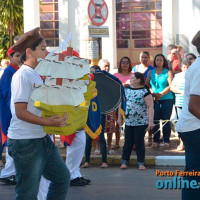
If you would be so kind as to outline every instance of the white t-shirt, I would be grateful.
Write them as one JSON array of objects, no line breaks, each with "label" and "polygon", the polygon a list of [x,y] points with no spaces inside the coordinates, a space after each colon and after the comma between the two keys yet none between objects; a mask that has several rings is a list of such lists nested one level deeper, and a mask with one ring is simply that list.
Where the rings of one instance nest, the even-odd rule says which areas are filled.
[{"label": "white t-shirt", "polygon": [[176,130],[179,132],[186,132],[195,130],[200,129],[200,120],[190,113],[188,109],[190,95],[195,95],[200,96],[200,57],[198,57],[188,69],[186,72],[185,79],[185,83],[184,98],[182,110],[180,114],[180,116],[176,126]]},{"label": "white t-shirt", "polygon": [[30,97],[34,89],[34,83],[38,84],[42,84],[42,80],[38,74],[30,67],[26,65],[22,65],[20,68],[13,76],[11,84],[11,106],[10,104],[11,109],[12,117],[9,129],[8,130],[8,137],[12,139],[28,139],[41,138],[45,136],[46,134],[44,131],[42,126],[29,123],[24,121],[17,118],[15,111],[15,103],[28,103],[27,108],[27,110],[37,116],[41,117],[41,110],[35,107],[34,105],[34,101],[30,99]]},{"label": "white t-shirt", "polygon": [[[185,85],[185,72],[182,72],[175,74],[174,78],[172,82],[173,85],[173,83],[176,84],[176,88],[177,88],[182,91],[184,91]],[[175,106],[182,107],[183,105],[184,96],[183,95],[179,93],[175,93]]]}]

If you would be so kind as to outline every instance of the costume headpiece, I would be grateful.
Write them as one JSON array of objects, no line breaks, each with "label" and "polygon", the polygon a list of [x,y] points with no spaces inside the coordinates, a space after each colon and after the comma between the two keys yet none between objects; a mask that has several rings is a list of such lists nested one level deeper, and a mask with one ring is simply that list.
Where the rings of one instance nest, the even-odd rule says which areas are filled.
[{"label": "costume headpiece", "polygon": [[43,37],[40,34],[40,28],[38,27],[30,31],[23,34],[19,39],[13,46],[12,49],[16,52],[24,53],[26,50],[28,48],[33,47],[31,46],[41,38]]},{"label": "costume headpiece", "polygon": [[193,45],[197,47],[195,48],[200,48],[200,31],[198,31],[194,37],[193,36],[192,43]]}]

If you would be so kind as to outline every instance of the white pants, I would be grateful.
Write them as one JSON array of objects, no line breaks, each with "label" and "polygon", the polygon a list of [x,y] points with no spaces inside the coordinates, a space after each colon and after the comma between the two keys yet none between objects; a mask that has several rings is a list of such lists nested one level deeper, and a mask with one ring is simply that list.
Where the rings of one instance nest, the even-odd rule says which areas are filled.
[{"label": "white pants", "polygon": [[81,173],[80,172],[80,165],[84,155],[86,140],[85,132],[86,131],[82,130],[78,132],[77,132],[73,141],[72,140],[72,144],[69,146],[67,146],[66,155],[66,162],[65,162],[70,172],[71,176],[71,180],[76,178],[78,177],[82,177]]},{"label": "white pants", "polygon": [[[84,154],[86,141],[85,133],[82,129],[82,131],[77,132],[75,137],[71,145],[66,148],[66,164],[70,172],[71,176],[71,180],[76,178],[78,177],[82,177],[81,173],[80,172],[80,165]],[[38,195],[38,200],[46,200],[47,195],[49,186],[50,185],[50,181],[47,180],[43,177],[41,177]]]},{"label": "white pants", "polygon": [[50,181],[46,179],[42,176],[40,182],[38,194],[37,196],[38,200],[46,200],[49,186],[50,185]]},{"label": "white pants", "polygon": [[5,178],[13,175],[16,175],[16,173],[13,159],[12,158],[8,153],[8,147],[4,147],[6,148],[6,156],[5,158],[6,162],[4,167],[1,171],[0,179],[1,178]]}]

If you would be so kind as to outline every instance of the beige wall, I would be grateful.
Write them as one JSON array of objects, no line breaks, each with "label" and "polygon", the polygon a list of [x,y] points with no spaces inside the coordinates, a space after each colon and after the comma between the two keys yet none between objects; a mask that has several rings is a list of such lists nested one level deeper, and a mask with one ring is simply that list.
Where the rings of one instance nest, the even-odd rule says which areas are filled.
[{"label": "beige wall", "polygon": [[108,18],[106,22],[103,26],[108,26],[109,28],[109,37],[107,38],[102,38],[102,58],[108,59],[110,62],[111,69],[111,73],[114,72],[114,68],[117,68],[117,56],[116,39],[116,11],[115,7],[116,1],[114,0],[105,0],[106,4],[107,2],[108,10]]},{"label": "beige wall", "polygon": [[[184,45],[186,52],[194,52],[197,56],[197,52],[195,48],[191,43],[191,41],[196,32],[200,29],[200,10],[199,3],[200,5],[200,0],[163,0],[162,4],[163,16],[162,15],[163,23],[163,46],[162,50],[164,55],[168,54],[167,53],[167,45],[173,43]],[[59,0],[59,28],[60,26],[59,35],[60,43],[64,41],[71,30],[72,36],[71,45],[80,53],[82,48],[82,54],[87,57],[87,50],[88,48],[85,41],[89,39],[87,26],[90,24],[87,11],[88,5],[90,0]],[[115,6],[116,0],[104,0],[107,4],[109,12],[107,22],[102,26],[108,26],[110,34],[109,38],[102,38],[102,57],[110,60],[111,64],[111,71],[117,67],[117,63],[122,56],[126,55],[131,57],[134,65],[135,61],[139,54],[140,53],[136,51],[133,55],[133,52],[119,51],[117,53],[116,44],[116,30],[115,26],[116,22],[116,17]],[[36,27],[40,26],[40,9],[39,0],[24,0],[24,31],[26,32]],[[56,48],[50,48],[51,50]],[[117,57],[119,58],[117,62]],[[152,53],[153,57],[154,52]],[[155,53],[157,53],[156,49]]]}]

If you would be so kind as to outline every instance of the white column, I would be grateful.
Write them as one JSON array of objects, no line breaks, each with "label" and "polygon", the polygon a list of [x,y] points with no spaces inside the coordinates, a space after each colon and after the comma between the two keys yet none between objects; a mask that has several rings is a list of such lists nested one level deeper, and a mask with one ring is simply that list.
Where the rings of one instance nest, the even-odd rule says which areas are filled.
[{"label": "white column", "polygon": [[108,17],[106,23],[102,25],[104,26],[108,26],[109,28],[109,37],[107,38],[102,38],[102,58],[107,59],[110,61],[111,71],[110,71],[111,73],[114,72],[114,68],[117,68],[117,55],[116,38],[116,4],[116,0],[111,0],[113,1],[108,0],[105,0],[106,3],[108,7]]},{"label": "white column", "polygon": [[167,53],[167,45],[171,44],[175,44],[183,46],[186,53],[190,52],[195,54],[198,55],[198,54],[195,47],[191,44],[191,42],[196,32],[200,30],[200,20],[199,22],[200,14],[200,8],[199,6],[200,0],[189,1],[187,0],[163,0],[162,3],[163,17],[162,15],[163,23],[163,54],[166,55]]},{"label": "white column", "polygon": [[173,18],[172,0],[162,0],[162,23],[163,39],[163,53],[166,57],[167,53],[167,46],[174,43],[173,32]]},{"label": "white column", "polygon": [[192,12],[192,1],[184,0],[176,0],[174,5],[173,6],[174,13],[175,17],[173,18],[177,19],[174,21],[176,22],[175,27],[175,44],[180,45],[184,48],[184,52],[187,53],[189,52],[189,47],[191,42],[189,41],[190,23]]},{"label": "white column", "polygon": [[200,0],[191,1],[185,0],[179,0],[179,32],[180,34],[184,34],[186,36],[189,43],[188,44],[189,48],[187,50],[189,51],[185,53],[191,52],[197,55],[198,55],[197,51],[195,46],[191,44],[191,42],[194,36],[200,29],[200,20],[199,22],[200,16],[200,10],[199,3],[200,5]]},{"label": "white column", "polygon": [[79,51],[80,41],[80,21],[82,20],[79,15],[80,3],[80,1],[78,0],[69,0],[68,15],[69,22],[68,20],[69,28],[69,32],[73,33],[72,34],[71,46],[76,50]]},{"label": "white column", "polygon": [[40,4],[39,0],[23,0],[23,4],[24,10],[23,8],[24,20],[24,32],[30,31],[31,30],[37,27],[40,27]]},{"label": "white column", "polygon": [[73,49],[79,52],[80,48],[80,21],[81,21],[79,9],[80,9],[80,1],[76,0],[59,0],[59,38],[60,44],[65,40],[70,32],[72,33],[72,38],[68,45],[69,46],[73,47]]},{"label": "white column", "polygon": [[68,13],[68,0],[60,0],[58,1],[59,19],[59,44],[60,44],[67,38],[68,34],[68,20],[69,22]]},{"label": "white column", "polygon": [[79,4],[79,14],[80,24],[79,28],[80,34],[80,56],[84,58],[88,58],[89,57],[88,52],[88,46],[89,36],[88,25],[92,23],[90,22],[89,18],[88,13],[88,8],[89,0],[81,0]]}]

